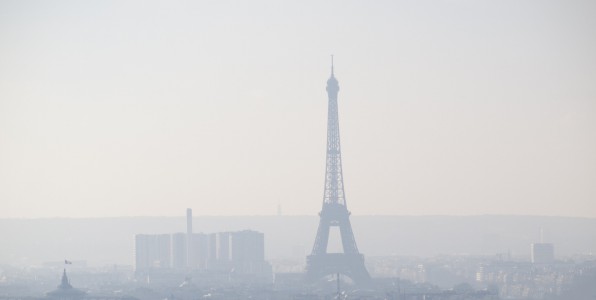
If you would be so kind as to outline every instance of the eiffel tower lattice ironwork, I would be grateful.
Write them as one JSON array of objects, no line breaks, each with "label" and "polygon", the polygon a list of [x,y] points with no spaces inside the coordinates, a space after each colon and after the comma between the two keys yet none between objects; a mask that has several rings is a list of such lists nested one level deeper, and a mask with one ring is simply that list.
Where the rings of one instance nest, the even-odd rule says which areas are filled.
[{"label": "eiffel tower lattice ironwork", "polygon": [[[337,97],[339,90],[339,85],[334,73],[332,56],[331,75],[327,82],[328,105],[327,141],[326,158],[326,167],[324,197],[317,234],[311,255],[307,256],[306,276],[309,281],[313,282],[331,274],[341,273],[349,277],[357,284],[367,284],[370,280],[370,276],[364,265],[364,257],[358,250],[349,218],[350,214],[347,208],[344,187],[342,169],[339,125]],[[339,227],[339,231],[343,248],[343,253],[327,253],[330,229],[335,226]]]}]

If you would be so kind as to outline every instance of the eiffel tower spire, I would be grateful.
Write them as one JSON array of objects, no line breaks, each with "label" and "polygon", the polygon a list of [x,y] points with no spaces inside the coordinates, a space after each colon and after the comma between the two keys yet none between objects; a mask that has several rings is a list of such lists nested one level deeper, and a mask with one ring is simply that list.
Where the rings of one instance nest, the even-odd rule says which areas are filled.
[{"label": "eiffel tower spire", "polygon": [[[326,166],[324,194],[322,208],[320,214],[320,221],[311,255],[307,256],[307,280],[315,281],[329,274],[341,273],[349,277],[358,284],[364,284],[369,281],[370,277],[364,265],[364,256],[358,250],[349,219],[350,213],[347,208],[344,187],[342,165],[337,97],[339,90],[339,84],[334,74],[333,56],[332,55],[331,76],[327,81],[328,107]],[[339,226],[343,249],[343,253],[327,253],[330,226]]]}]

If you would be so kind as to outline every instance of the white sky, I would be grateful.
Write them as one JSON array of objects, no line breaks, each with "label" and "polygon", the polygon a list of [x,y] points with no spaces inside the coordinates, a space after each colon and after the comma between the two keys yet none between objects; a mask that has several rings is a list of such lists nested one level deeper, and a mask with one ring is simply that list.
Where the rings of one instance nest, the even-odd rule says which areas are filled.
[{"label": "white sky", "polygon": [[0,1],[0,217],[88,217],[150,215],[183,215],[186,207],[193,207],[195,215],[274,215],[280,203],[284,214],[317,214],[323,199],[327,97],[324,86],[329,74],[329,54],[336,54],[336,73],[341,88],[339,99],[345,183],[348,205],[353,214],[443,215],[518,214],[596,217],[596,1],[485,1],[481,0],[403,1]]}]

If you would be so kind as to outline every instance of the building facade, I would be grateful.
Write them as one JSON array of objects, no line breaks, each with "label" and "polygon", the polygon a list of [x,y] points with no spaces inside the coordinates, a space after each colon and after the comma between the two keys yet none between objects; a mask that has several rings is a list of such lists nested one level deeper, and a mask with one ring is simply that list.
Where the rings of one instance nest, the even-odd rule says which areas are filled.
[{"label": "building facade", "polygon": [[271,267],[265,261],[265,253],[264,234],[256,231],[245,230],[236,232],[221,232],[209,234],[196,233],[152,234],[136,234],[135,239],[135,268],[138,272],[158,269],[197,270],[233,271],[244,273],[258,272]]},{"label": "building facade", "polygon": [[171,238],[170,234],[137,234],[135,237],[135,250],[134,254],[135,260],[135,269],[138,270],[171,268]]}]

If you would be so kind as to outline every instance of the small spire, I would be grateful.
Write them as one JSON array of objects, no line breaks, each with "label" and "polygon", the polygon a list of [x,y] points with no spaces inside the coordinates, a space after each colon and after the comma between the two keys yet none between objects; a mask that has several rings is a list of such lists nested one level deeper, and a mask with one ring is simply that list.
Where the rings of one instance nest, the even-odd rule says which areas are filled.
[{"label": "small spire", "polygon": [[332,53],[331,58],[331,75],[334,76],[334,69],[333,56],[334,56]]},{"label": "small spire", "polygon": [[70,284],[66,273],[66,269],[64,268],[60,286],[64,288],[66,288],[70,286]]}]

